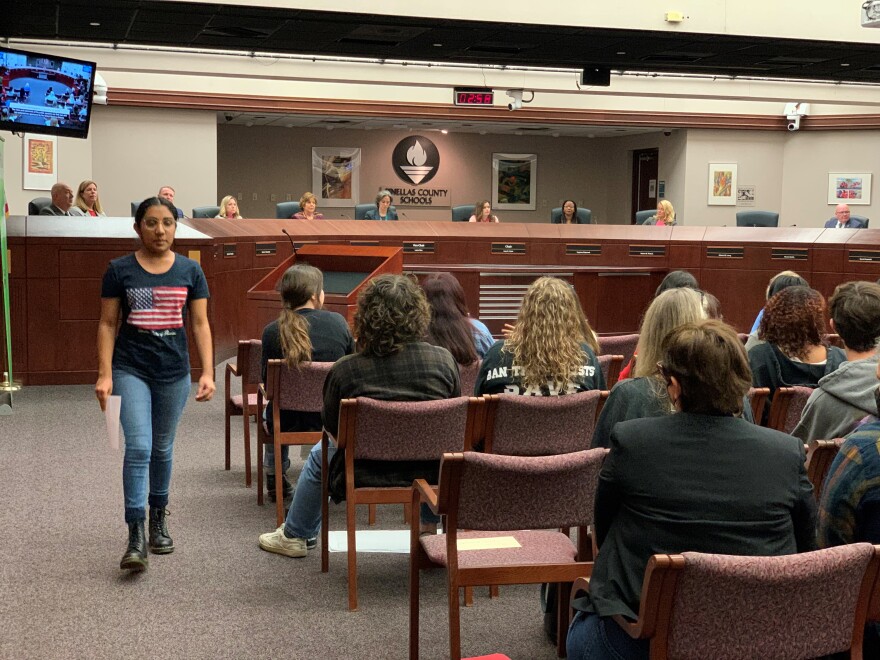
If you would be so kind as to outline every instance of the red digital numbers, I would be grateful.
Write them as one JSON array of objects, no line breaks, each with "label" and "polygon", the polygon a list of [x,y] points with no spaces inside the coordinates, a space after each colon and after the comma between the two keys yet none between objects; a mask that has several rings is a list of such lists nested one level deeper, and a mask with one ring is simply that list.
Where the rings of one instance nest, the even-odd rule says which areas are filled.
[{"label": "red digital numbers", "polygon": [[485,105],[489,106],[493,105],[494,100],[494,96],[493,92],[481,92],[457,91],[455,95],[455,105]]}]

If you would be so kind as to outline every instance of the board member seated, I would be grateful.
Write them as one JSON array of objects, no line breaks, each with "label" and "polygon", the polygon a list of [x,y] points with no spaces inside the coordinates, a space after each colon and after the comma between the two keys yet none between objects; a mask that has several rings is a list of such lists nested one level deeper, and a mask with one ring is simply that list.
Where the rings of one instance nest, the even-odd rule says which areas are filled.
[{"label": "board member seated", "polygon": [[492,222],[496,223],[500,222],[498,217],[492,213],[491,205],[488,200],[483,200],[475,205],[474,211],[473,215],[469,217],[469,222]]},{"label": "board member seated", "polygon": [[317,202],[317,197],[311,192],[304,192],[299,201],[300,210],[291,216],[294,219],[303,219],[308,220],[323,219],[324,217],[322,213],[316,212]]},{"label": "board member seated", "polygon": [[364,219],[369,220],[394,221],[398,220],[397,211],[391,208],[393,201],[391,194],[388,190],[380,190],[376,197],[376,204],[377,208],[368,210],[364,216]]},{"label": "board member seated", "polygon": [[[158,197],[166,200],[174,206],[175,189],[170,186],[161,186],[157,195]],[[185,217],[182,210],[175,206],[177,218],[180,219]]]},{"label": "board member seated", "polygon": [[837,204],[835,211],[835,218],[828,220],[823,227],[827,228],[864,228],[865,224],[860,220],[852,218],[848,204]]},{"label": "board member seated", "polygon": [[221,199],[219,214],[215,217],[219,219],[242,219],[239,209],[237,200],[233,195],[228,195]]},{"label": "board member seated", "polygon": [[69,216],[73,214],[70,212],[74,199],[74,195],[70,186],[65,183],[59,182],[52,186],[50,193],[52,202],[50,205],[41,209],[39,215],[44,216]]},{"label": "board member seated", "polygon": [[668,226],[673,226],[676,224],[675,217],[675,212],[673,206],[670,201],[663,199],[658,204],[656,214],[648,218],[642,225]]},{"label": "board member seated", "polygon": [[565,200],[562,205],[560,215],[551,219],[552,224],[589,224],[589,221],[584,221],[578,217],[578,208],[576,203],[572,200]]},{"label": "board member seated", "polygon": [[74,205],[70,209],[70,215],[86,216],[86,215],[94,217],[105,216],[98,194],[97,183],[91,180],[84,180],[79,184]]}]

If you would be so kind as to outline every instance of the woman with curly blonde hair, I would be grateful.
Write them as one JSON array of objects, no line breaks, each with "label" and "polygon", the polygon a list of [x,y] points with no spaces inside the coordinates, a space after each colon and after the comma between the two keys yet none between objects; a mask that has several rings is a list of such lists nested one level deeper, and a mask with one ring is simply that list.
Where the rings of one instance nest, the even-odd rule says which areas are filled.
[{"label": "woman with curly blonde hair", "polygon": [[585,317],[573,288],[565,281],[550,277],[542,277],[535,281],[526,292],[516,324],[505,339],[494,344],[484,358],[475,387],[475,395],[501,393],[543,396],[566,394],[595,389],[605,389],[605,383],[596,355],[598,347],[594,334]]}]

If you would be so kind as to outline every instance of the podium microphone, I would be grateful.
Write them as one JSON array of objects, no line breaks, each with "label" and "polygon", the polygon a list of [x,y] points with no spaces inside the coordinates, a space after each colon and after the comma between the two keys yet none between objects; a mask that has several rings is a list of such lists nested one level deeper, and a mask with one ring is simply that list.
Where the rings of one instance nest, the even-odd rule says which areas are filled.
[{"label": "podium microphone", "polygon": [[296,260],[298,257],[297,253],[297,249],[294,242],[292,238],[286,229],[287,228],[282,228],[281,232],[286,235],[290,242],[293,250],[293,253]]},{"label": "podium microphone", "polygon": [[346,214],[342,213],[340,213],[340,217],[346,219],[350,219]]},{"label": "podium microphone", "polygon": [[402,211],[400,211],[400,215],[404,218],[408,220],[408,217],[406,213]]}]

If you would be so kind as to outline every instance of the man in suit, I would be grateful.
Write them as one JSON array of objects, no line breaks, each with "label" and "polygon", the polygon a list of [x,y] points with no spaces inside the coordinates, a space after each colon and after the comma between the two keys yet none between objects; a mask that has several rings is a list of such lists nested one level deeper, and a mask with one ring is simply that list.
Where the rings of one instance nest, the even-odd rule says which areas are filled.
[{"label": "man in suit", "polygon": [[861,220],[852,219],[850,216],[850,210],[848,204],[838,204],[835,210],[835,219],[828,220],[825,224],[825,228],[864,228],[864,224]]},{"label": "man in suit", "polygon": [[[175,190],[170,186],[161,186],[157,196],[161,198],[165,199],[173,205],[174,205]],[[178,219],[184,218],[183,211],[175,206],[176,214]]]},{"label": "man in suit", "polygon": [[41,209],[39,214],[42,216],[67,216],[71,215],[70,210],[74,200],[74,195],[70,186],[62,182],[58,182],[52,186],[50,194],[52,201],[50,205]]}]

